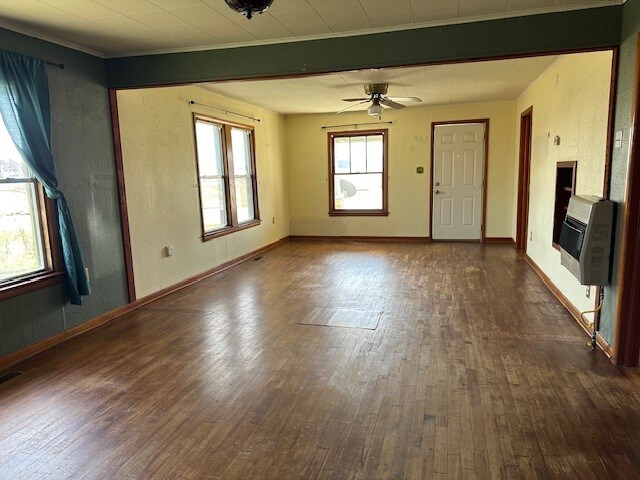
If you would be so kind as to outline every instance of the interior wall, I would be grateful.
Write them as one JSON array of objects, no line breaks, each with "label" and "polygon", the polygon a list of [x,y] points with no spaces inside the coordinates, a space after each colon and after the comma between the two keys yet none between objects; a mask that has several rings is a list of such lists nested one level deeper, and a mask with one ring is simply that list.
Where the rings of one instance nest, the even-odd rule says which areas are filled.
[{"label": "interior wall", "polygon": [[[285,123],[282,115],[221,97],[196,86],[160,88],[118,91],[118,104],[136,294],[140,298],[272,243],[289,235],[289,220],[285,158]],[[261,225],[203,242],[201,235],[201,224],[195,144],[192,113],[200,113],[224,120],[252,124],[249,120],[206,107],[187,104],[190,100],[254,116],[262,121],[252,123],[255,127],[256,164]],[[174,254],[171,258],[164,255],[164,248],[169,245],[174,246]]]},{"label": "interior wall", "polygon": [[[564,56],[548,70],[517,99],[516,126],[517,141],[519,146],[519,128],[520,114],[533,105],[530,189],[527,253],[569,300],[580,310],[592,309],[595,303],[595,289],[591,288],[591,296],[587,299],[586,290],[571,273],[560,264],[560,252],[552,246],[555,198],[556,164],[562,161],[577,161],[576,194],[602,196],[606,154],[612,52],[607,51]],[[560,145],[554,145],[554,136],[560,136]]]},{"label": "interior wall", "polygon": [[[429,237],[429,219],[431,126],[433,122],[489,118],[488,176],[487,181],[487,214],[486,237],[512,237],[513,195],[515,167],[514,162],[515,137],[512,125],[515,114],[515,101],[414,107],[399,110],[385,109],[382,120],[392,125],[362,126],[357,129],[389,128],[388,190],[389,200],[389,217],[328,217],[328,143],[326,126],[377,121],[362,111],[339,114],[287,115],[286,120],[291,235],[327,236]],[[341,128],[333,128],[329,131],[354,130],[353,125]],[[424,167],[424,174],[415,173],[418,166]]]},{"label": "interior wall", "polygon": [[612,149],[612,167],[610,199],[618,203],[616,215],[615,239],[613,255],[612,282],[611,286],[605,289],[605,295],[600,324],[600,332],[609,343],[613,345],[614,339],[618,289],[618,261],[620,257],[620,239],[622,228],[622,206],[625,201],[630,142],[632,106],[635,81],[636,55],[638,32],[640,28],[640,0],[628,0],[624,5],[624,11],[622,33],[622,43],[620,48],[616,94],[616,104],[614,118],[614,132],[622,132],[622,143],[620,147]]},{"label": "interior wall", "polygon": [[60,188],[67,198],[92,285],[92,295],[84,297],[82,306],[70,305],[67,300],[66,285],[62,283],[8,299],[0,302],[0,358],[62,332],[127,303],[127,291],[121,231],[108,94],[105,84],[105,68],[103,60],[80,52],[5,30],[0,29],[0,44],[6,49],[65,64],[65,68],[48,67],[51,108],[51,125],[52,147]]}]

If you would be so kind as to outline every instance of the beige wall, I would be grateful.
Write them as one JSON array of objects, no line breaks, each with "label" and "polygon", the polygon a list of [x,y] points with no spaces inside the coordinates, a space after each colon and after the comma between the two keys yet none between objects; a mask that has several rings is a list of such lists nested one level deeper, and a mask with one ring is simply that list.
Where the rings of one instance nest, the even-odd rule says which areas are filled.
[{"label": "beige wall", "polygon": [[[533,105],[533,131],[530,186],[529,231],[533,238],[528,241],[527,253],[576,307],[584,311],[594,306],[594,290],[589,300],[586,296],[586,290],[560,263],[560,252],[552,247],[552,234],[555,197],[556,163],[562,161],[577,161],[577,175],[576,194],[602,196],[606,147],[611,64],[611,52],[598,52],[565,56],[555,64],[517,99],[516,136],[519,142],[519,114]],[[554,136],[560,136],[560,145],[553,145]]]},{"label": "beige wall", "polygon": [[[136,291],[138,298],[142,297],[276,241],[289,235],[289,220],[285,158],[284,117],[278,114],[220,97],[195,86],[176,87],[118,91],[118,99],[125,181],[127,196]],[[205,242],[201,238],[201,226],[192,113],[196,112],[241,123],[252,123],[241,118],[208,108],[188,104],[189,100],[222,107],[260,118],[261,122],[255,124],[256,157],[261,225]],[[168,244],[174,247],[174,256],[165,258],[163,250]]]},{"label": "beige wall", "polygon": [[[490,119],[489,135],[487,216],[486,235],[490,237],[512,237],[515,142],[513,124],[515,113],[515,101],[455,105],[414,107],[401,110],[385,110],[382,121],[393,121],[393,125],[379,125],[389,130],[389,217],[328,217],[328,170],[327,131],[321,126],[378,121],[362,112],[335,114],[293,115],[286,117],[289,193],[291,235],[348,236],[378,236],[429,237],[430,139],[432,122],[486,118]],[[424,166],[425,174],[415,173],[418,166]],[[352,126],[331,131],[354,130]],[[364,125],[361,129],[377,128]]]}]

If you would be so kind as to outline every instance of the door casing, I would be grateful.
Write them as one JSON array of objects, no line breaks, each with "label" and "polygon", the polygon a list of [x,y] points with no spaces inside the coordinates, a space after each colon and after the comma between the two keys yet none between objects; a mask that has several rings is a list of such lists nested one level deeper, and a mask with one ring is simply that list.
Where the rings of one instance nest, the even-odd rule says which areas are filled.
[{"label": "door casing", "polygon": [[516,250],[520,253],[526,253],[528,238],[528,220],[530,181],[530,173],[532,136],[533,105],[521,113],[520,126],[519,156],[518,191],[516,230]]}]

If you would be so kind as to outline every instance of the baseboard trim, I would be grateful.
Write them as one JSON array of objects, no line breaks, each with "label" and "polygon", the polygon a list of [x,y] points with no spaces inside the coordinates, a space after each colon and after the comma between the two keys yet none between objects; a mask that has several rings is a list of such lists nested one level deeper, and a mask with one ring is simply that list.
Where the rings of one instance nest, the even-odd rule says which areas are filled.
[{"label": "baseboard trim", "polygon": [[[542,270],[529,255],[524,254],[524,259],[526,262],[535,272],[550,291],[572,316],[579,326],[589,335],[591,335],[590,331],[586,329],[580,320],[580,312],[578,308],[573,305],[570,301],[558,288],[552,281]],[[613,350],[610,344],[601,336],[599,332],[596,332],[596,343],[607,356],[608,358],[613,359]]]},{"label": "baseboard trim", "polygon": [[580,316],[580,312],[558,288],[546,274],[542,270],[528,254],[524,254],[524,258],[527,263],[535,272],[551,292],[558,300],[569,312],[584,330],[586,331],[579,321]]},{"label": "baseboard trim", "polygon": [[107,312],[70,329],[36,343],[4,357],[0,358],[0,373],[13,367],[19,363],[32,358],[71,339],[108,323],[120,317],[153,301],[161,298],[237,265],[288,242],[291,237],[284,237],[277,241],[208,270],[132,302]]},{"label": "baseboard trim", "polygon": [[615,353],[613,348],[607,341],[600,333],[601,332],[596,332],[596,342],[605,353],[610,359],[614,365],[616,364],[615,357]]},{"label": "baseboard trim", "polygon": [[0,373],[27,359],[31,358],[64,342],[96,328],[139,307],[133,302],[117,308],[85,322],[70,329],[19,350],[4,357],[0,358]]},{"label": "baseboard trim", "polygon": [[514,247],[515,249],[515,241],[513,238],[509,237],[485,237],[484,239],[484,243],[491,244],[508,244]]},{"label": "baseboard trim", "polygon": [[[296,241],[329,241],[340,242],[338,241],[353,242],[390,243],[432,243],[431,237],[415,237],[379,236],[329,236],[307,235],[291,235],[290,239]],[[484,240],[443,240],[442,242],[477,243],[498,244],[508,244],[515,247],[515,241],[510,237],[485,237]]]},{"label": "baseboard trim", "polygon": [[142,306],[182,289],[199,282],[203,280],[235,266],[261,254],[280,246],[289,241],[290,237],[284,237],[282,239],[224,263],[211,269],[186,279],[168,287],[141,298],[136,301],[138,307]]},{"label": "baseboard trim", "polygon": [[294,241],[331,241],[338,242],[342,241],[347,242],[360,242],[383,243],[431,243],[431,237],[401,237],[379,236],[326,236],[304,235],[293,235],[288,238]]}]

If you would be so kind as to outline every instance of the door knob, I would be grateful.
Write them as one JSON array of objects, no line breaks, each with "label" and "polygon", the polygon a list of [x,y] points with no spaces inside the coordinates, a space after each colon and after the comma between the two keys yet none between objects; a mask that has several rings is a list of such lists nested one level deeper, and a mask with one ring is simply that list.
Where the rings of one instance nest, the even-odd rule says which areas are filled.
[{"label": "door knob", "polygon": [[438,182],[436,182],[435,185],[438,186],[441,184]]},{"label": "door knob", "polygon": [[439,190],[435,190],[434,192],[435,194],[439,194],[441,192]]}]

